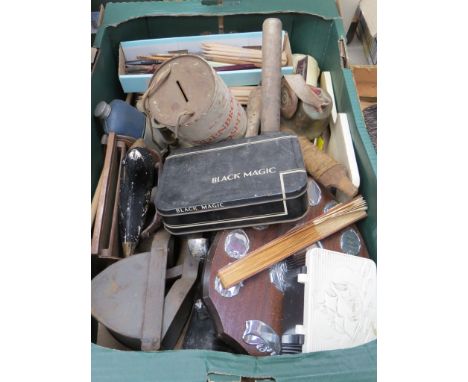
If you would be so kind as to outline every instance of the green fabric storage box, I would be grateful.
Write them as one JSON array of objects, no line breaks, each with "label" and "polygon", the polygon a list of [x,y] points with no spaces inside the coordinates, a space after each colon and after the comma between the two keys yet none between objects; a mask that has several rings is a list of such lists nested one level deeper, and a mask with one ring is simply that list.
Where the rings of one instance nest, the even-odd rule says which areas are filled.
[{"label": "green fabric storage box", "polygon": [[[261,30],[262,21],[268,17],[279,17],[289,35],[293,52],[307,53],[316,58],[321,69],[331,72],[338,112],[347,114],[361,178],[360,192],[369,204],[368,217],[359,226],[371,256],[376,262],[377,258],[377,204],[376,153],[368,135],[360,108],[351,70],[345,67],[345,33],[334,0],[224,0],[222,4],[206,0],[190,0],[167,2],[127,2],[107,4],[103,22],[95,37],[94,46],[99,50],[92,73],[91,111],[102,99],[108,102],[115,98],[125,99],[125,95],[118,80],[118,48],[121,41],[213,33],[245,32]],[[257,358],[248,356],[200,350],[186,350],[149,353],[112,350],[92,344],[92,382],[111,381],[242,381],[241,377],[267,381],[376,381],[376,341],[367,344],[350,349],[293,355]],[[91,134],[92,156],[91,165],[92,193],[96,187],[104,155],[99,141],[103,130],[91,114]]]}]

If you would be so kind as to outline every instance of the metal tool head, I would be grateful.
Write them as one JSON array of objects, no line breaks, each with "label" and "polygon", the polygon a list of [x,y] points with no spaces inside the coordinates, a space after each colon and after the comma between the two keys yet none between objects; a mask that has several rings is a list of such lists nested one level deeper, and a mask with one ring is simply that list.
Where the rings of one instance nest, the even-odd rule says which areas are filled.
[{"label": "metal tool head", "polygon": [[281,348],[281,340],[277,333],[267,324],[262,321],[258,320],[249,320],[245,322],[245,330],[243,335],[243,339],[247,344],[256,346],[259,351],[263,353],[270,353],[270,355],[276,355],[280,354]]},{"label": "metal tool head", "polygon": [[188,241],[188,245],[189,253],[196,259],[200,261],[204,260],[206,258],[209,248],[208,239],[204,238],[190,238]]}]

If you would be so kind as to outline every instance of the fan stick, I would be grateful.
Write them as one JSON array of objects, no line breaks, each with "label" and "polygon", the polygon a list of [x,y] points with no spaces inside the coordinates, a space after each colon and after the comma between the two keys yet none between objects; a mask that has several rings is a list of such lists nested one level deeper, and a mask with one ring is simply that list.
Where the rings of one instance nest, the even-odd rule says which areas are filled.
[{"label": "fan stick", "polygon": [[314,220],[301,226],[297,227],[267,244],[259,248],[242,258],[224,267],[218,271],[218,276],[224,288],[229,288],[292,255],[306,248],[316,242],[323,239],[356,222],[366,217],[366,212],[367,207],[362,197],[358,197],[347,203],[343,204],[339,204]]}]

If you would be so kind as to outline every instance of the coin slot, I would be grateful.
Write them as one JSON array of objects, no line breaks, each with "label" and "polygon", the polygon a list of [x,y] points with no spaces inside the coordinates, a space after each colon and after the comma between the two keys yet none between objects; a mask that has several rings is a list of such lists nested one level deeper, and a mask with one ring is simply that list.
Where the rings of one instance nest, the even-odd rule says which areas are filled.
[{"label": "coin slot", "polygon": [[176,82],[186,102],[188,102],[189,101],[179,81],[177,80]]}]

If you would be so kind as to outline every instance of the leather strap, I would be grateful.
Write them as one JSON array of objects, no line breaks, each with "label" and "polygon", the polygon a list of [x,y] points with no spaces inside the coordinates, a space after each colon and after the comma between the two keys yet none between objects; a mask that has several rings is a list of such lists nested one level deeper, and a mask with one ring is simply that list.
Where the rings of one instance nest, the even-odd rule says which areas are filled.
[{"label": "leather strap", "polygon": [[293,74],[289,75],[284,75],[287,84],[294,92],[301,101],[312,106],[319,111],[323,110],[322,109],[323,103],[323,99],[313,91],[311,90],[311,86],[307,85],[302,75],[298,74]]},{"label": "leather strap", "polygon": [[165,288],[165,277],[167,262],[170,234],[162,228],[154,237],[152,243],[150,256],[148,256],[148,265],[147,284],[142,325],[141,346],[141,351],[157,351],[160,347],[161,343],[163,320],[163,312]]}]

